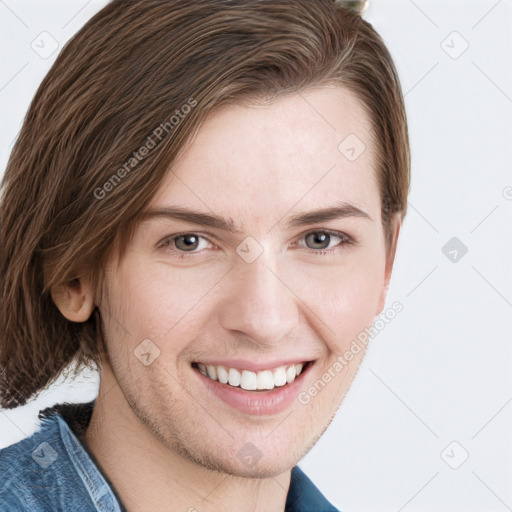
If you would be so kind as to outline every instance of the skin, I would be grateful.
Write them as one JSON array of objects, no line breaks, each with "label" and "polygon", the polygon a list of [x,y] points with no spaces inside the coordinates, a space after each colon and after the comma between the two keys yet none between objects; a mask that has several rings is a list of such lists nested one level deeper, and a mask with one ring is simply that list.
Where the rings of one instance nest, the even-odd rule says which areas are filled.
[{"label": "skin", "polygon": [[[386,252],[369,119],[358,100],[344,88],[320,87],[283,97],[270,104],[243,104],[217,109],[201,127],[147,208],[182,206],[232,219],[240,234],[172,218],[148,217],[139,224],[120,262],[114,254],[106,270],[105,297],[99,305],[110,359],[102,364],[99,394],[85,440],[129,511],[205,510],[283,511],[290,480],[290,469],[308,452],[327,427],[346,394],[364,355],[364,349],[319,393],[305,405],[296,400],[284,412],[268,415],[244,414],[211,395],[190,363],[233,358],[264,362],[295,357],[316,362],[304,376],[300,390],[306,390],[329,369],[363,329],[383,310],[401,221],[394,222],[392,244]],[[79,285],[53,295],[63,314],[73,321],[85,321],[94,307],[90,286],[83,279]],[[364,211],[369,217],[351,216],[288,228],[285,221],[297,213],[328,207],[343,201]],[[351,132],[362,140],[367,149],[352,163],[337,148]],[[133,353],[143,339],[150,339],[161,353],[146,367]],[[249,236],[257,241],[263,252],[249,264],[235,250]],[[170,237],[186,233],[202,237],[189,258],[178,257],[187,252]],[[257,447],[262,458],[250,468],[236,454],[247,442]],[[344,243],[334,235],[322,245],[313,236],[327,229],[343,232],[353,243]]]}]

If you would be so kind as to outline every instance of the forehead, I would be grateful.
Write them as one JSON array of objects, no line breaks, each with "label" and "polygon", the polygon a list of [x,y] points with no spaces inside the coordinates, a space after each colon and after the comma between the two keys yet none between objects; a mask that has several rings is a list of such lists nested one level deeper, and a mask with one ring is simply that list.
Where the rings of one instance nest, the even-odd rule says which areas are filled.
[{"label": "forehead", "polygon": [[197,209],[229,214],[238,227],[257,222],[268,226],[290,210],[306,210],[344,201],[366,210],[372,217],[379,208],[380,203],[375,172],[375,150],[371,135],[371,124],[362,104],[348,90],[334,86],[317,88],[284,96],[270,103],[247,103],[225,106],[214,111],[201,126],[179,159],[171,167],[168,175],[149,207],[164,207],[170,205],[193,206]]}]

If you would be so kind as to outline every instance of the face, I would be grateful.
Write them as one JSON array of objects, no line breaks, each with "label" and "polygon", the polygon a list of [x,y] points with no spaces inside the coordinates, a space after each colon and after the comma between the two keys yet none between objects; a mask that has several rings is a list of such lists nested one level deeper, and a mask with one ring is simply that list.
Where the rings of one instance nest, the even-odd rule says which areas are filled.
[{"label": "face", "polygon": [[113,257],[105,281],[106,301],[100,306],[112,369],[132,411],[167,448],[203,466],[240,476],[274,476],[292,467],[309,450],[328,425],[346,393],[364,355],[363,349],[340,368],[340,357],[383,308],[389,270],[386,266],[386,254],[369,121],[357,99],[340,87],[323,87],[282,98],[271,104],[238,105],[220,108],[203,124],[180,160],[174,164],[137,228],[120,263]]}]

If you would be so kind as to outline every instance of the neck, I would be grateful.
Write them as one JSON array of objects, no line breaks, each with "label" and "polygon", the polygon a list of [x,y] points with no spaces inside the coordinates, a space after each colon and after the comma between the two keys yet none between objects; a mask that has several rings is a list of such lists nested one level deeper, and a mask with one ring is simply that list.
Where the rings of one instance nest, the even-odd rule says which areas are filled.
[{"label": "neck", "polygon": [[100,389],[91,418],[85,434],[85,440],[102,471],[111,482],[126,509],[130,512],[173,511],[177,510],[209,512],[231,510],[250,510],[256,512],[283,512],[290,483],[291,469],[273,478],[245,478],[213,471],[179,454],[156,437],[132,410],[109,366],[105,364],[102,368]]}]

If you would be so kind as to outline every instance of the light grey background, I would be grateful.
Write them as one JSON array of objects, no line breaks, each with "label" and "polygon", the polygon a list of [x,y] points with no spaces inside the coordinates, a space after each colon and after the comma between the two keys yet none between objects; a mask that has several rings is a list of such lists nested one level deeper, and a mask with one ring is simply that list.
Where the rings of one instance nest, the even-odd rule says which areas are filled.
[{"label": "light grey background", "polygon": [[[512,0],[371,0],[365,16],[382,35],[396,61],[402,82],[409,116],[413,179],[408,212],[400,242],[387,305],[399,300],[405,309],[375,337],[353,386],[330,429],[300,465],[328,498],[345,512],[450,511],[512,511],[512,347],[512,180],[510,147],[512,143]],[[31,1],[0,0],[1,68],[0,73],[0,169],[4,169],[15,138],[32,97],[59,51],[47,56],[56,44],[60,48],[106,1]],[[0,411],[0,447],[12,444],[35,431],[38,410],[62,400],[81,402],[94,398],[98,388],[97,374],[85,374],[76,382],[61,382],[24,408]],[[455,236],[454,246],[443,247]]]}]

